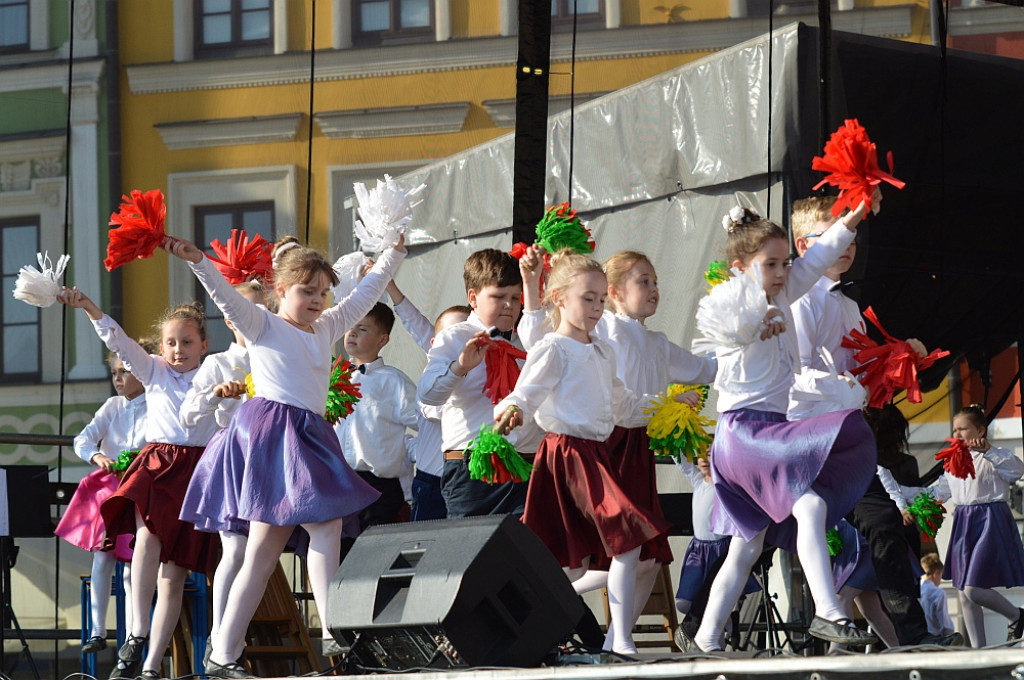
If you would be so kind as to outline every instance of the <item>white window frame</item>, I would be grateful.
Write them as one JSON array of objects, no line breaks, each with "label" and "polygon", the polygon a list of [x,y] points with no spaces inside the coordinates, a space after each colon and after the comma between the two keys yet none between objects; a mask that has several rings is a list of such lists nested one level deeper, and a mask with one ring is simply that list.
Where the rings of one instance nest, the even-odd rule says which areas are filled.
[{"label": "white window frame", "polygon": [[363,182],[368,187],[376,186],[376,180],[387,174],[396,177],[431,163],[434,159],[413,159],[400,161],[345,165],[332,165],[327,167],[329,200],[328,205],[328,239],[329,257],[335,258],[354,251],[357,243],[352,230],[357,214],[355,206],[349,199],[353,192],[351,187],[354,182]]},{"label": "white window frame", "polygon": [[[174,0],[173,11],[173,61],[178,62],[186,62],[195,60],[194,9],[194,0]],[[284,54],[287,50],[287,15],[287,0],[273,0],[272,6],[273,18],[273,55]]]},{"label": "white window frame", "polygon": [[[275,225],[279,237],[294,231],[297,220],[297,171],[294,165],[177,173],[168,175],[167,194],[167,218],[165,229],[167,234],[193,240],[195,232],[193,208],[201,205],[256,202],[270,199],[274,201]],[[172,257],[169,263],[169,299],[174,304],[190,300],[194,297],[194,276],[183,261]]]}]

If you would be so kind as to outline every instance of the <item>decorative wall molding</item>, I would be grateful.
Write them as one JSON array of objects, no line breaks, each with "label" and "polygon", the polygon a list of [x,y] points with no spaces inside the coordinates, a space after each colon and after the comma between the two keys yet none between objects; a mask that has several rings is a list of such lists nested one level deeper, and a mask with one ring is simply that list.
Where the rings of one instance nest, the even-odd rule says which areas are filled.
[{"label": "decorative wall molding", "polygon": [[[47,62],[24,65],[17,68],[3,69],[0,73],[0,93],[5,93],[37,89],[66,88],[68,68],[66,63],[47,61]],[[73,87],[82,84],[90,83],[98,85],[104,72],[105,62],[101,60],[81,61],[75,60],[73,72]]]},{"label": "decorative wall molding", "polygon": [[[518,39],[514,36],[497,36],[486,38],[353,49],[317,51],[316,80],[320,82],[515,65]],[[195,62],[134,65],[126,67],[130,91],[135,94],[309,83],[309,55],[305,52],[293,52],[279,55]],[[586,40],[577,44],[577,61],[650,56],[662,54],[717,51],[765,33],[766,21],[762,18],[737,18],[681,23],[621,27],[617,29],[588,31]],[[859,9],[835,14],[833,23],[834,29],[875,36],[900,37],[911,34],[914,6],[901,6]],[[551,56],[552,62],[568,62],[571,55],[571,34],[556,33],[552,37]],[[787,20],[816,24],[816,15],[791,15]]]},{"label": "decorative wall molding", "polygon": [[207,147],[295,141],[302,117],[299,113],[270,116],[208,120],[158,124],[154,126],[169,150],[177,150]]},{"label": "decorative wall molding", "polygon": [[461,131],[469,110],[470,102],[449,103],[334,111],[315,114],[314,118],[323,133],[331,139],[368,138],[450,133]]},{"label": "decorative wall molding", "polygon": [[989,34],[1001,34],[1019,32],[1024,32],[1024,8],[1004,5],[985,5],[967,7],[951,8],[948,18],[948,35],[953,36],[959,36]]},{"label": "decorative wall molding", "polygon": [[63,184],[63,165],[66,148],[64,135],[7,141],[0,141],[0,193],[9,192],[28,192],[32,190],[32,180],[39,179],[59,178]]},{"label": "decorative wall molding", "polygon": [[[516,100],[512,98],[487,100],[481,103],[496,125],[502,128],[513,128],[515,124],[515,116]],[[570,105],[570,95],[564,94],[560,95],[550,95],[548,101],[548,117],[569,109]],[[579,105],[609,93],[607,92],[595,92],[591,93],[575,93],[575,104]]]}]

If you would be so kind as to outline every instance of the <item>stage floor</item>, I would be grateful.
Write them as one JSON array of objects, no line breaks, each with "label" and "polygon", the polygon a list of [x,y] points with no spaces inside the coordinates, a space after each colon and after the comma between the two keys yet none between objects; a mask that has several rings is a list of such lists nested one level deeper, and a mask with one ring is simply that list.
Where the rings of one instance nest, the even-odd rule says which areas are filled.
[{"label": "stage floor", "polygon": [[638,662],[621,662],[605,656],[583,655],[564,657],[564,665],[523,669],[477,668],[414,674],[418,680],[451,680],[454,674],[461,680],[617,680],[640,678],[673,680],[680,677],[689,680],[798,680],[867,679],[880,680],[1024,680],[1024,648],[1012,649],[920,651],[892,653],[805,657],[799,656],[753,657],[749,655],[724,655],[700,658],[678,654],[640,654]]}]

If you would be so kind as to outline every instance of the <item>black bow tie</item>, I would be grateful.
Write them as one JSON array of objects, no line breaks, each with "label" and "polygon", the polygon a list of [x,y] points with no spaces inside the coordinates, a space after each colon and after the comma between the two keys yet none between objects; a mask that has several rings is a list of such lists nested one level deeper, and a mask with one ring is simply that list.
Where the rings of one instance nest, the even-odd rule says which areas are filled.
[{"label": "black bow tie", "polygon": [[361,364],[356,367],[356,370],[363,374],[366,374],[366,364]]},{"label": "black bow tie", "polygon": [[495,327],[492,327],[489,332],[490,337],[495,338],[499,336],[503,337],[507,342],[512,340],[513,330],[505,331],[501,331]]},{"label": "black bow tie", "polygon": [[845,282],[839,281],[841,282],[835,282],[828,287],[829,292],[838,291],[844,293],[857,284],[857,282],[853,281],[849,281]]}]

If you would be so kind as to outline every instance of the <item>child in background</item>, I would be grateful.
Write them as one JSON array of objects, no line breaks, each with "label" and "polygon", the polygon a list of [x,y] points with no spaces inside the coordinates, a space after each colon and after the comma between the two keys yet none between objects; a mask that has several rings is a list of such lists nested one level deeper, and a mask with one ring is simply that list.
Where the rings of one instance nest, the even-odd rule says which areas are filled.
[{"label": "child in background", "polygon": [[400,479],[411,473],[406,444],[406,430],[416,427],[415,386],[403,372],[385,364],[379,353],[389,343],[396,316],[386,304],[378,302],[366,315],[347,331],[344,337],[345,350],[357,368],[352,374],[352,381],[360,390],[361,398],[351,414],[334,425],[348,464],[364,481],[380,493],[380,497],[359,513],[360,528],[398,522],[406,502]]},{"label": "child in background", "polygon": [[974,404],[961,409],[953,418],[953,437],[964,441],[970,449],[976,476],[963,479],[947,474],[952,503],[956,504],[943,577],[951,580],[958,593],[961,611],[972,647],[986,647],[983,606],[1009,619],[1007,641],[1019,639],[1024,633],[1024,608],[1017,608],[993,588],[1024,586],[1024,547],[1008,504],[1010,485],[1024,475],[1024,462],[1008,449],[992,446],[987,437],[987,423],[982,406]]},{"label": "child in background", "polygon": [[[216,427],[214,422],[192,429],[180,425],[179,410],[206,350],[205,315],[201,307],[190,304],[179,306],[165,313],[157,323],[160,334],[160,355],[152,355],[125,334],[121,327],[79,290],[64,289],[59,301],[69,306],[86,311],[98,335],[147,389],[146,445],[127,469],[116,492],[103,503],[101,510],[109,537],[136,530],[132,568],[132,630],[120,651],[110,678],[159,678],[159,669],[179,617],[184,581],[188,571],[206,572],[212,569],[216,549],[211,536],[178,519],[178,513],[191,475]],[[149,640],[148,654],[143,660],[143,648]]]},{"label": "child in background", "polygon": [[[122,451],[139,451],[145,444],[146,397],[143,385],[136,379],[115,354],[111,353],[108,359],[116,395],[106,400],[92,419],[74,439],[74,450],[79,457],[98,468],[80,482],[54,533],[74,545],[93,553],[91,576],[92,589],[90,601],[92,626],[88,640],[82,646],[82,653],[94,653],[106,648],[106,624],[109,599],[109,585],[117,560],[130,563],[132,555],[130,544],[134,534],[121,534],[113,538],[116,547],[111,551],[102,551],[107,536],[100,510],[101,504],[116,491],[120,478],[112,470]],[[124,582],[126,602],[131,603],[130,566],[125,565]],[[148,353],[156,352],[155,342],[144,340],[139,342]],[[131,604],[126,609],[126,628],[131,629]]]},{"label": "child in background", "polygon": [[[617,377],[635,394],[656,394],[666,389],[669,383],[696,385],[713,382],[718,364],[713,357],[699,357],[669,341],[665,334],[648,329],[645,323],[657,310],[660,299],[657,275],[649,259],[640,252],[622,251],[604,261],[603,268],[608,280],[607,298],[610,310],[605,310],[592,335],[611,345],[615,351]],[[645,426],[626,428],[616,426],[609,438],[608,449],[621,487],[633,503],[648,510],[658,517],[664,518],[657,492],[654,455],[650,450]],[[543,308],[539,303],[539,283],[543,269],[540,265],[543,253],[536,247],[530,247],[521,259],[525,296],[525,311],[518,330],[528,351],[545,333]],[[668,564],[673,560],[666,536],[644,548],[637,574],[636,618],[640,616],[658,574],[658,564]],[[578,593],[604,586],[607,580],[606,566],[597,561],[589,573],[574,584]],[[684,398],[692,407],[698,403],[697,392],[687,392]]]},{"label": "child in background", "polygon": [[[419,381],[417,398],[422,405],[441,407],[443,457],[442,492],[450,518],[494,514],[523,514],[527,483],[512,481],[494,485],[470,478],[465,448],[479,433],[481,426],[493,424],[493,405],[506,396],[494,382],[499,374],[509,375],[520,372],[523,360],[515,356],[522,353],[522,345],[512,330],[521,310],[522,280],[518,262],[510,254],[494,249],[485,249],[474,253],[465,261],[463,274],[469,305],[473,310],[467,321],[451,326],[436,336],[428,355],[428,363]],[[533,458],[542,435],[535,423],[529,423],[509,435],[509,441],[528,462]]]},{"label": "child in background", "polygon": [[943,571],[943,564],[936,553],[928,553],[921,557],[920,562],[924,574],[921,578],[921,594],[920,601],[924,611],[930,635],[943,636],[951,635],[955,629],[948,612],[948,604],[946,594],[940,589]]},{"label": "child in background", "polygon": [[[865,210],[863,202],[858,208],[823,234],[818,245],[789,266],[789,243],[786,231],[744,209],[742,216],[727,216],[727,262],[743,276],[752,276],[767,297],[768,309],[757,335],[738,334],[734,342],[716,341],[719,369],[715,384],[719,392],[719,418],[710,457],[717,500],[711,530],[733,536],[725,563],[719,573],[695,641],[703,651],[720,650],[725,619],[738,600],[752,566],[760,556],[765,542],[789,549],[795,545],[817,612],[808,629],[811,635],[837,643],[870,644],[878,638],[855,627],[842,610],[834,588],[825,537],[826,526],[833,526],[860,498],[873,475],[875,454],[871,432],[859,410],[840,411],[789,423],[785,417],[799,356],[797,339],[792,331],[791,303],[807,292],[852,242]],[[734,288],[750,282],[740,281],[715,287],[698,315],[698,324],[708,337],[726,336],[743,309],[714,309]]]},{"label": "child in background", "polygon": [[584,574],[593,554],[609,557],[608,593],[612,619],[611,650],[618,653],[637,653],[631,634],[635,622],[636,574],[642,548],[666,535],[669,524],[649,510],[633,504],[618,482],[606,441],[616,424],[637,428],[646,421],[643,411],[650,397],[631,393],[617,377],[613,348],[590,335],[603,315],[608,283],[600,265],[588,257],[564,250],[554,256],[545,294],[555,330],[532,347],[514,391],[493,408],[501,433],[533,419],[547,433],[537,452],[529,484],[523,523],[530,527],[550,549],[572,581]]},{"label": "child in background", "polygon": [[[217,633],[223,618],[227,594],[243,562],[248,530],[247,523],[237,519],[237,481],[231,473],[232,466],[216,454],[222,449],[207,449],[197,465],[187,490],[179,516],[182,520],[193,523],[198,530],[219,534],[222,552],[213,576],[211,633],[205,655],[207,661],[211,652],[210,642]],[[205,358],[181,407],[180,418],[185,427],[196,427],[208,420],[213,420],[218,428],[226,427],[246,394],[245,377],[251,368],[245,339],[226,316],[224,322],[235,338],[227,350]],[[235,286],[235,290],[253,303],[267,305],[267,291],[260,281],[248,281]]]},{"label": "child in background", "polygon": [[[338,277],[320,252],[300,245],[294,237],[284,237],[274,250],[274,287],[280,302],[276,315],[246,299],[233,289],[200,250],[186,240],[168,239],[163,248],[188,263],[213,300],[247,340],[257,396],[243,403],[215,443],[230,459],[244,461],[239,499],[239,518],[249,521],[249,538],[242,567],[229,592],[223,621],[206,668],[208,674],[225,678],[251,677],[239,661],[246,631],[293,528],[300,525],[311,535],[307,563],[315,601],[322,621],[326,621],[326,601],[330,582],[339,567],[342,518],[362,510],[380,496],[347,465],[336,434],[324,418],[332,364],[331,346],[373,307],[405,253],[402,238],[395,248],[388,248],[351,294],[328,309],[329,292]],[[326,643],[334,643],[325,625]]]},{"label": "child in background", "polygon": [[[725,555],[728,549],[729,537],[714,533],[711,529],[711,518],[714,501],[714,487],[707,455],[697,457],[695,464],[684,459],[677,461],[677,466],[693,487],[692,504],[693,537],[690,541],[684,554],[675,601],[678,611],[685,615],[689,614],[696,598],[704,583],[714,575],[713,568]],[[743,591],[744,595],[759,591],[761,587],[751,575]],[[689,652],[690,640],[677,634],[676,640],[682,652]],[[679,631],[685,636],[692,634],[696,627],[686,630],[681,624]],[[731,619],[726,624],[727,632],[731,627]]]},{"label": "child in background", "polygon": [[[418,521],[447,518],[447,511],[441,491],[441,479],[444,464],[442,446],[441,419],[441,408],[417,402],[417,436],[408,441],[410,458],[415,464],[415,474],[412,484],[412,499],[411,520]],[[441,312],[433,325],[399,289],[395,282],[391,280],[386,291],[393,302],[395,313],[418,346],[426,353],[430,350],[435,336],[450,326],[465,322],[473,310],[465,305],[452,306]]]},{"label": "child in background", "polygon": [[[883,606],[878,592],[879,587],[866,540],[860,534],[850,523],[843,518],[836,528],[843,543],[843,550],[834,558],[833,569],[834,584],[840,604],[848,618],[853,619],[855,605],[880,639],[890,649],[899,646],[899,640],[893,623]],[[835,654],[841,649],[845,649],[845,645],[832,642],[829,647],[829,654]]]}]

